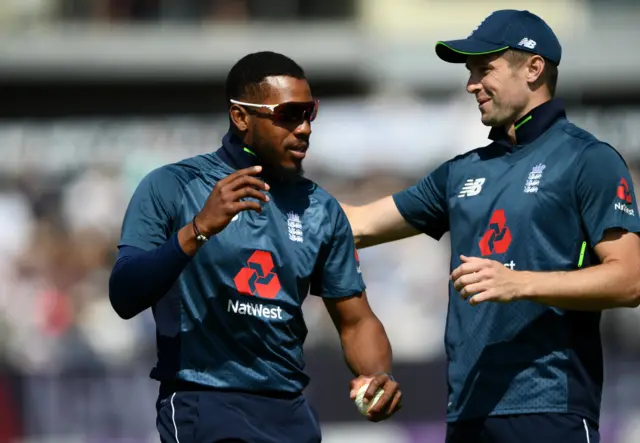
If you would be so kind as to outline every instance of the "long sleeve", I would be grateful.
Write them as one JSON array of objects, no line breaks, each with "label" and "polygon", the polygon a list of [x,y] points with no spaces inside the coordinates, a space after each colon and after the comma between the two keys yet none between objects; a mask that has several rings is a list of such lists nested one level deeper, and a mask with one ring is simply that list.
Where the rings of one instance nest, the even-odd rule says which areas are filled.
[{"label": "long sleeve", "polygon": [[165,295],[175,282],[180,274],[192,259],[184,253],[180,247],[175,233],[167,242],[155,249],[147,251],[131,246],[122,246],[119,251],[118,257],[111,274],[109,282],[109,295],[112,306],[118,315],[124,319],[130,319],[146,309],[153,306],[157,301]]}]

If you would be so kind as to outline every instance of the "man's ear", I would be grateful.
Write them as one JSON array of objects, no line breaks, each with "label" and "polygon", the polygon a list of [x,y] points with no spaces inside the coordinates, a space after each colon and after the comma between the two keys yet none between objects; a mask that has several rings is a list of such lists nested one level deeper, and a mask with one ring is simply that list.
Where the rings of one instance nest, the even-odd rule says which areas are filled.
[{"label": "man's ear", "polygon": [[526,78],[530,85],[537,83],[541,79],[545,66],[545,61],[542,57],[538,55],[533,55],[527,63],[527,71]]},{"label": "man's ear", "polygon": [[229,110],[229,116],[232,122],[239,131],[243,132],[248,130],[250,122],[251,117],[241,105],[232,104]]}]

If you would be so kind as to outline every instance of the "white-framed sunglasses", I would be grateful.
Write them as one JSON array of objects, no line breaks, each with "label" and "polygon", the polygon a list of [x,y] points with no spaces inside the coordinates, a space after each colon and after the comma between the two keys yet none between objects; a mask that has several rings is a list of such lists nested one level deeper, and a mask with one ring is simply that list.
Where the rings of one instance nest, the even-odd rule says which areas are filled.
[{"label": "white-framed sunglasses", "polygon": [[[309,102],[286,102],[272,105],[249,103],[231,99],[231,103],[246,107],[252,107],[260,109],[266,109],[272,112],[268,115],[275,121],[288,123],[295,122],[301,122],[307,120],[311,123],[316,117],[318,112],[319,102],[317,99]],[[257,114],[261,115],[265,116],[265,114]]]}]

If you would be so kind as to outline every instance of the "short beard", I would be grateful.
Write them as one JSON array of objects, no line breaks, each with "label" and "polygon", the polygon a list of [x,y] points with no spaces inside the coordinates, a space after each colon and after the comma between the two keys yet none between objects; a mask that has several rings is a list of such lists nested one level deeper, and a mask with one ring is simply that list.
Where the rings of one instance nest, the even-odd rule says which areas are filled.
[{"label": "short beard", "polygon": [[278,164],[270,164],[265,166],[264,175],[267,180],[275,181],[283,183],[294,183],[300,180],[304,175],[304,170],[301,164],[299,168],[285,168]]}]

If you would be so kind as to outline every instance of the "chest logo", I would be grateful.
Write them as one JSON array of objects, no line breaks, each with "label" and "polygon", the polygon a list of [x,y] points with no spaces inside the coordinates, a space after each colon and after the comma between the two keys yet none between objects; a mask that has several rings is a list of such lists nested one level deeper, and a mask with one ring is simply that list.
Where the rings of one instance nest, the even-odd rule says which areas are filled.
[{"label": "chest logo", "polygon": [[256,296],[267,299],[274,299],[280,290],[281,286],[278,276],[274,271],[275,267],[271,253],[267,251],[257,250],[247,259],[246,267],[242,267],[234,279],[235,286],[239,293]]},{"label": "chest logo", "polygon": [[487,230],[483,235],[479,243],[479,245],[482,256],[487,256],[495,254],[503,254],[507,252],[512,240],[512,236],[509,227],[505,226],[507,222],[506,218],[505,211],[501,209],[497,209],[492,215]]},{"label": "chest logo", "polygon": [[539,185],[544,171],[546,169],[546,165],[542,164],[537,164],[539,165],[534,166],[529,174],[526,182],[524,188],[524,193],[537,193],[539,189]]},{"label": "chest logo", "polygon": [[463,186],[458,196],[458,198],[470,197],[478,195],[482,190],[482,188],[486,180],[485,178],[479,178],[477,179],[468,179]]},{"label": "chest logo", "polygon": [[296,242],[303,243],[303,228],[301,219],[299,215],[290,211],[287,215],[287,219],[288,235],[290,240]]}]

